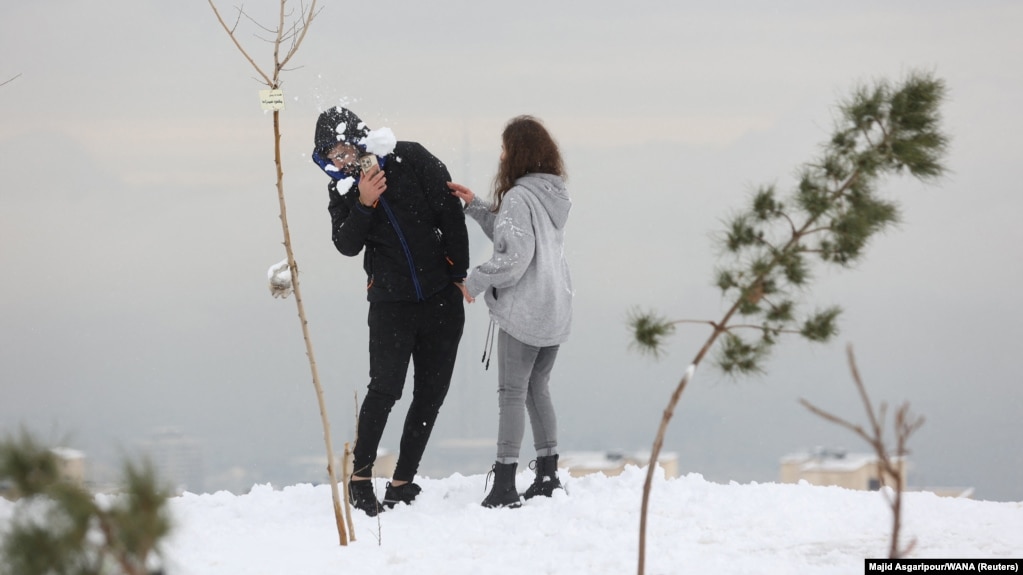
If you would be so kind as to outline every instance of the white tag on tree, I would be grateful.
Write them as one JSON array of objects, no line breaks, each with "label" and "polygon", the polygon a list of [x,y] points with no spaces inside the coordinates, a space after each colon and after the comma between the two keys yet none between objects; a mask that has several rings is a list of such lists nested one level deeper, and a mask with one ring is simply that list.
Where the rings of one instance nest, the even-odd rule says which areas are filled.
[{"label": "white tag on tree", "polygon": [[274,89],[270,90],[260,90],[259,93],[261,106],[264,111],[276,111],[284,108],[284,100],[283,91],[280,89]]}]

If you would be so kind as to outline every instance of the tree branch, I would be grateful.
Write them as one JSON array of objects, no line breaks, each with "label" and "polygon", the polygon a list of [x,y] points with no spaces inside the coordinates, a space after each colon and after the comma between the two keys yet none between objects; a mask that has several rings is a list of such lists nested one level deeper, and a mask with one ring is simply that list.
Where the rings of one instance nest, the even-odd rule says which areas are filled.
[{"label": "tree branch", "polygon": [[303,14],[307,14],[300,29],[299,27],[300,32],[298,37],[294,44],[278,65],[278,70],[282,69],[292,58],[303,41],[310,25],[319,12],[316,8],[317,0],[313,0],[307,12],[303,5]]},{"label": "tree branch", "polygon": [[[882,403],[879,412],[875,411],[867,393],[855,361],[852,345],[848,345],[847,352],[849,367],[870,422],[870,433],[861,426],[853,424],[842,418],[822,410],[804,399],[798,400],[813,413],[828,421],[850,430],[863,439],[871,446],[877,458],[878,478],[882,484],[891,488],[893,492],[881,491],[892,511],[893,521],[889,552],[889,558],[897,558],[905,556],[916,545],[914,540],[905,548],[899,548],[899,538],[901,523],[902,498],[905,487],[905,463],[904,458],[907,453],[906,445],[910,436],[923,424],[924,418],[910,416],[908,404],[903,404],[898,410],[895,416],[896,450],[894,459],[888,450],[883,439],[883,424],[886,405]],[[895,485],[888,485],[888,480],[893,480]]]},{"label": "tree branch", "polygon": [[772,328],[761,325],[749,324],[733,324],[724,329],[726,331],[730,331],[738,329],[748,329],[764,332],[771,331],[771,332],[797,335],[801,333],[797,330],[779,328]]},{"label": "tree branch", "polygon": [[0,87],[12,82],[18,78],[23,74],[19,73],[13,77],[0,83]]},{"label": "tree branch", "polygon": [[[234,33],[234,29],[227,26],[221,15],[212,0],[208,0],[209,3],[222,27],[229,36],[234,44],[263,80],[267,86],[273,87],[274,83],[270,79],[255,62],[241,45],[236,37]],[[239,8],[239,14],[243,13],[241,8]]]}]

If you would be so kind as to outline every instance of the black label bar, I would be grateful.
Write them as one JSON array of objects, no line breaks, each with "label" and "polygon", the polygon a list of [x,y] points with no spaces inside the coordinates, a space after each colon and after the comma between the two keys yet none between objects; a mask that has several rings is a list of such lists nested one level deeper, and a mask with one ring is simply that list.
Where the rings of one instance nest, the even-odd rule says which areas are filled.
[{"label": "black label bar", "polygon": [[869,558],[864,560],[864,574],[899,573],[1007,573],[1023,573],[1023,558],[961,559],[917,559],[913,558],[899,559],[879,559]]}]

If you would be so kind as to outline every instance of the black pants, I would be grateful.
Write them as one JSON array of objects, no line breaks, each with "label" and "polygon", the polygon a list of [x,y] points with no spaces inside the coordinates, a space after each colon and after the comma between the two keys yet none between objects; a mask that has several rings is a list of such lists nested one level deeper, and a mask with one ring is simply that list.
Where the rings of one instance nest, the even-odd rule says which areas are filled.
[{"label": "black pants", "polygon": [[360,409],[357,440],[354,450],[354,474],[361,477],[370,477],[380,441],[391,410],[401,397],[410,359],[414,365],[413,398],[406,417],[399,448],[399,455],[393,479],[411,482],[416,474],[439,411],[449,388],[465,317],[462,295],[459,289],[452,284],[423,302],[376,302],[370,304],[369,318],[370,381],[367,394]]}]

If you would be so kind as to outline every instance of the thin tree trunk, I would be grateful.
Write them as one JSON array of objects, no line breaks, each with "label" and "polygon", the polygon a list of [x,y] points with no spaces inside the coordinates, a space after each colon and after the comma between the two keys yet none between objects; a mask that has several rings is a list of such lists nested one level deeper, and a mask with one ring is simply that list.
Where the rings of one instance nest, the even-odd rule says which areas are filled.
[{"label": "thin tree trunk", "polygon": [[[349,442],[345,442],[344,447],[344,457],[342,461],[342,482],[343,492],[347,494],[350,475],[348,464],[348,458],[351,451]],[[356,537],[352,517],[350,503],[346,496],[344,499],[345,512],[351,541],[355,541]]]},{"label": "thin tree trunk", "polygon": [[720,334],[724,331],[720,326],[725,325],[733,312],[729,311],[723,323],[715,325],[715,332],[710,336],[685,372],[663,413],[658,432],[653,444],[645,478],[642,498],[639,537],[639,547],[637,573],[643,575],[645,571],[646,530],[650,496],[655,469],[664,441],[667,429],[676,407],[684,390],[693,377],[697,367],[709,351]]},{"label": "thin tree trunk", "polygon": [[313,348],[310,336],[300,289],[298,269],[293,253],[287,217],[287,212],[283,188],[283,173],[281,160],[280,143],[281,136],[280,132],[279,111],[275,110],[273,114],[275,146],[275,160],[277,175],[277,184],[280,214],[286,252],[291,273],[291,279],[301,325],[314,386],[316,393],[323,427],[327,461],[327,469],[330,480],[334,511],[340,545],[345,546],[348,540],[335,471],[335,458],[332,446],[330,427],[321,383],[319,377]]},{"label": "thin tree trunk", "polygon": [[[332,448],[330,427],[321,384],[319,377],[300,290],[298,269],[292,249],[283,186],[283,172],[281,158],[281,140],[279,110],[275,109],[273,113],[275,162],[280,215],[287,258],[300,321],[322,421],[327,459],[327,470],[330,477],[335,518],[341,546],[347,545],[348,540],[339,494],[335,469],[336,459]],[[263,80],[266,86],[272,90],[280,89],[279,77],[287,62],[293,57],[302,43],[310,25],[318,12],[316,6],[318,0],[313,0],[307,10],[303,5],[301,23],[286,27],[288,12],[285,7],[287,0],[280,0],[280,8],[274,43],[274,65],[272,77],[267,75],[255,62],[243,47],[234,34],[234,28],[227,26],[213,0],[207,0],[217,19],[234,44]],[[281,58],[281,43],[290,40],[291,46]],[[244,17],[244,10],[238,7],[238,21]]]}]

